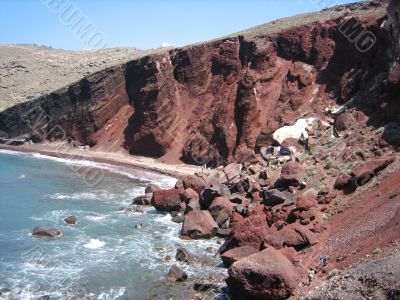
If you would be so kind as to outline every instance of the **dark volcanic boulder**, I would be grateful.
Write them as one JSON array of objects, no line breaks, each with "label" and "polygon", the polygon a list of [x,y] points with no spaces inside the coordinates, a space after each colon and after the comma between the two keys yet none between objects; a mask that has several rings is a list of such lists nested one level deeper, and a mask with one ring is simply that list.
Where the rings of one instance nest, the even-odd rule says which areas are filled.
[{"label": "dark volcanic boulder", "polygon": [[151,199],[145,195],[140,196],[136,197],[135,197],[132,202],[132,204],[137,205],[151,205]]},{"label": "dark volcanic boulder", "polygon": [[394,162],[394,158],[388,158],[384,159],[376,159],[363,163],[356,167],[352,170],[351,175],[353,179],[358,186],[366,183],[380,171],[384,169],[389,165]]},{"label": "dark volcanic boulder", "polygon": [[343,175],[338,178],[337,179],[334,184],[334,188],[339,190],[342,189],[350,184],[352,179],[352,176],[348,175]]},{"label": "dark volcanic boulder", "polygon": [[172,189],[170,190],[165,190],[155,191],[153,192],[153,196],[151,200],[151,204],[159,211],[169,211],[167,212],[176,211],[180,211],[181,209],[181,201],[180,194],[183,190],[176,189]]},{"label": "dark volcanic boulder", "polygon": [[69,225],[76,225],[77,223],[77,218],[74,216],[69,216],[65,218],[64,217],[64,222]]},{"label": "dark volcanic boulder", "polygon": [[300,185],[300,183],[304,177],[305,176],[305,172],[304,168],[300,163],[292,161],[288,161],[283,167],[281,171],[281,175],[277,182],[274,184],[278,187],[298,186]]},{"label": "dark volcanic boulder", "polygon": [[350,175],[344,175],[338,178],[333,186],[337,189],[342,189],[348,187],[352,187],[354,192],[356,188],[365,184],[369,181],[381,171],[385,169],[389,165],[394,162],[395,159],[390,157],[390,158],[375,159],[362,163],[357,166],[351,171]]},{"label": "dark volcanic boulder", "polygon": [[293,204],[294,202],[293,196],[294,195],[289,192],[285,191],[282,192],[276,189],[271,189],[273,190],[268,190],[263,192],[264,199],[263,203],[267,206],[275,206],[280,204],[289,205]]},{"label": "dark volcanic boulder", "polygon": [[191,211],[186,215],[183,223],[181,232],[183,236],[188,236],[194,239],[209,238],[214,237],[218,230],[218,224],[214,220],[208,211],[204,210],[202,211]]},{"label": "dark volcanic boulder", "polygon": [[229,276],[226,281],[229,288],[230,292],[234,299],[244,300],[279,299],[285,299],[292,295],[298,281],[298,276],[295,268],[291,262],[282,254],[273,248],[269,248],[261,252],[251,255],[236,262],[229,268],[228,272]]},{"label": "dark volcanic boulder", "polygon": [[215,221],[215,222],[220,226],[228,220],[231,216],[234,209],[234,207],[232,203],[227,198],[223,197],[218,197],[213,200],[213,201],[208,209],[208,210]]},{"label": "dark volcanic boulder", "polygon": [[181,269],[175,265],[173,265],[169,270],[168,275],[168,279],[169,281],[180,282],[185,281],[188,277],[188,275]]},{"label": "dark volcanic boulder", "polygon": [[225,266],[229,267],[230,266],[235,262],[243,258],[247,257],[251,255],[259,252],[260,251],[254,248],[255,247],[247,246],[242,246],[244,247],[240,247],[229,250],[225,252],[221,255],[221,258]]},{"label": "dark volcanic boulder", "polygon": [[184,248],[178,248],[176,252],[175,258],[176,260],[177,261],[189,263],[194,259],[194,255]]},{"label": "dark volcanic boulder", "polygon": [[52,228],[46,228],[39,226],[37,226],[33,229],[32,234],[32,235],[36,236],[45,237],[50,237],[54,238],[62,236],[62,232],[56,229]]}]

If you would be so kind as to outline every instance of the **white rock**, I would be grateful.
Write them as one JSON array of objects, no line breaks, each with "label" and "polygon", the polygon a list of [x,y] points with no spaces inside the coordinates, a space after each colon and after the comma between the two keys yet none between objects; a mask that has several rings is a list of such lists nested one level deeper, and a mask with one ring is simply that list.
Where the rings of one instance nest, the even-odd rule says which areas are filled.
[{"label": "white rock", "polygon": [[307,139],[308,137],[307,129],[311,127],[315,121],[317,119],[315,118],[309,118],[307,119],[301,119],[297,120],[295,124],[290,126],[285,126],[277,130],[273,133],[273,139],[279,143],[280,145],[285,139],[289,138],[293,138],[298,140],[301,139]]}]

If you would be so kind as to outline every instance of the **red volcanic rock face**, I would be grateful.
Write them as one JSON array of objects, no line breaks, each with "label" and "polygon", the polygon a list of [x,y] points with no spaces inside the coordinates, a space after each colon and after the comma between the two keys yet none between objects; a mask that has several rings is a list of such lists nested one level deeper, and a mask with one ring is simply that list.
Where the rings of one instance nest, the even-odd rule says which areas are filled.
[{"label": "red volcanic rock face", "polygon": [[[369,90],[377,80],[375,74],[386,72],[389,64],[387,53],[390,43],[385,30],[377,20],[380,16],[372,13],[367,16],[356,16],[362,24],[366,24],[376,35],[378,45],[363,55],[342,35],[338,33],[336,21],[315,18],[315,22],[297,22],[272,30],[266,28],[255,33],[236,36],[180,49],[174,49],[140,58],[123,65],[98,72],[65,89],[60,90],[29,103],[10,109],[0,114],[0,130],[11,136],[26,136],[32,139],[38,134],[20,117],[39,104],[44,112],[51,116],[51,126],[46,126],[46,117],[37,124],[38,129],[44,131],[43,138],[60,139],[64,135],[49,128],[58,125],[67,136],[105,151],[114,151],[123,148],[134,154],[156,157],[172,162],[182,161],[201,165],[214,166],[225,162],[253,160],[259,148],[272,144],[271,134],[278,128],[299,118],[302,112],[320,113],[321,109],[336,102],[346,102],[358,93]],[[377,109],[371,101],[370,114]],[[373,97],[378,93],[378,89],[367,94]]]}]

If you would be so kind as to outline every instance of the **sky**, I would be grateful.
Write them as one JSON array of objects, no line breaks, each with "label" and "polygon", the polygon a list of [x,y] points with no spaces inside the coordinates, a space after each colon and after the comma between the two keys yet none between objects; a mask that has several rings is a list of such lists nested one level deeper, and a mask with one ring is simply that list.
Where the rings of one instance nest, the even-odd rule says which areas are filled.
[{"label": "sky", "polygon": [[318,11],[327,7],[357,1],[347,0],[142,0],[0,0],[0,44],[34,44],[43,45],[70,50],[119,47],[134,47],[142,49],[159,48],[163,42],[177,47],[217,38],[280,18],[307,12]]}]

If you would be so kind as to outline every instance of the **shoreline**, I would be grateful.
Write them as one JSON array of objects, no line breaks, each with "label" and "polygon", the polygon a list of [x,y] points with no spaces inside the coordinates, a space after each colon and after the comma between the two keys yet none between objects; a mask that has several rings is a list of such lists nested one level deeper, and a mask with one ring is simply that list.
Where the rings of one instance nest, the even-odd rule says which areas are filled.
[{"label": "shoreline", "polygon": [[58,144],[35,144],[31,145],[27,144],[22,146],[13,146],[0,144],[0,150],[6,150],[30,154],[37,153],[48,156],[65,159],[93,161],[99,163],[106,163],[115,166],[119,166],[144,170],[153,172],[173,177],[179,179],[188,175],[192,175],[197,172],[201,172],[201,166],[188,165],[184,164],[176,165],[164,163],[152,158],[135,156],[131,156],[127,154],[119,153],[101,152],[88,149],[73,148],[65,143],[61,145],[57,143]]}]

